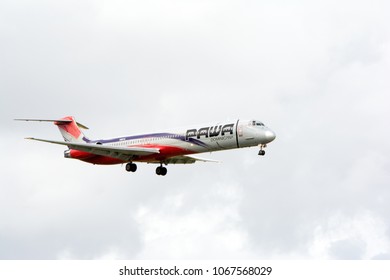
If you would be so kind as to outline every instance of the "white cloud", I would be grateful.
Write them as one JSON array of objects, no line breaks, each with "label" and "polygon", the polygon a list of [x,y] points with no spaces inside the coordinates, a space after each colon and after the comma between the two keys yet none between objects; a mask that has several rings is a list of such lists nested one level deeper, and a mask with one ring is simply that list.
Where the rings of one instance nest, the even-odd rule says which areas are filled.
[{"label": "white cloud", "polygon": [[310,251],[313,257],[324,259],[370,259],[376,256],[389,253],[390,247],[390,242],[387,234],[388,226],[383,220],[372,213],[366,212],[357,213],[352,217],[341,214],[336,214],[330,217],[327,222],[316,227],[314,233],[314,239],[310,247]]},{"label": "white cloud", "polygon": [[236,186],[222,185],[210,185],[207,192],[205,191],[199,204],[195,204],[192,200],[193,193],[182,193],[168,196],[161,203],[140,207],[136,214],[136,219],[140,227],[144,245],[143,250],[139,253],[138,258],[145,259],[159,258],[164,259],[195,259],[202,258],[213,259],[246,258],[253,257],[250,253],[245,230],[238,212],[238,206],[241,200],[240,189]]}]

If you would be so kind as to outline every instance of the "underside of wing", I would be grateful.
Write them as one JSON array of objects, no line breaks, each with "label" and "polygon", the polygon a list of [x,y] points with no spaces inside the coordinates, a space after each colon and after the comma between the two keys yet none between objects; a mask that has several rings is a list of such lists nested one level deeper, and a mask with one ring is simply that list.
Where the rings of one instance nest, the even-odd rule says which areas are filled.
[{"label": "underside of wing", "polygon": [[164,159],[164,163],[169,164],[192,164],[196,162],[196,161],[209,162],[219,163],[219,161],[218,161],[207,159],[202,158],[191,155],[182,155],[184,156],[179,156],[171,157],[165,160]]},{"label": "underside of wing", "polygon": [[97,144],[77,143],[73,143],[69,142],[48,140],[43,139],[31,138],[26,138],[26,139],[38,141],[55,144],[67,146],[71,149],[87,152],[93,154],[115,158],[125,161],[131,160],[135,157],[140,156],[146,156],[154,154],[158,154],[160,153],[159,149],[155,148],[128,147],[117,147],[101,145]]}]

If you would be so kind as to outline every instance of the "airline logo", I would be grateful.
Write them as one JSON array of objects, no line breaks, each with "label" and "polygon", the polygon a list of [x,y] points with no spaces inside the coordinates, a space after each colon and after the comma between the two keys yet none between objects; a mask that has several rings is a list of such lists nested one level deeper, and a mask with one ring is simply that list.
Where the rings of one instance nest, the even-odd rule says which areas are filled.
[{"label": "airline logo", "polygon": [[217,126],[205,127],[197,129],[188,129],[186,132],[185,140],[188,141],[191,137],[195,137],[198,139],[200,139],[202,135],[206,138],[211,138],[221,136],[219,135],[223,136],[227,133],[228,133],[233,136],[234,128],[234,123],[230,124],[222,125]]}]

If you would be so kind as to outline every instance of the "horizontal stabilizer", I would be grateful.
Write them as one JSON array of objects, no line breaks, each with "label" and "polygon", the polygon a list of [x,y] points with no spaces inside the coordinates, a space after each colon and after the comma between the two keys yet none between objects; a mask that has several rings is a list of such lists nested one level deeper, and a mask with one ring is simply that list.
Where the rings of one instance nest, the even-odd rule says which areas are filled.
[{"label": "horizontal stabilizer", "polygon": [[[56,124],[56,125],[67,124],[71,123],[72,121],[73,120],[60,119],[56,120],[44,119],[15,119],[13,120],[20,121],[26,121],[43,122],[52,122]],[[80,123],[76,122],[76,123],[79,128],[86,129],[90,129],[84,125]]]}]

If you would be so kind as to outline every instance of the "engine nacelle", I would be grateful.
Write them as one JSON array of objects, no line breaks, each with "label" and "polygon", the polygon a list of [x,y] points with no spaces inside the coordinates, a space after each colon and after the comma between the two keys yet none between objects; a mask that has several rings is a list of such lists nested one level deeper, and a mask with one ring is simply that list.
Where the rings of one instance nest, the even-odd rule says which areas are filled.
[{"label": "engine nacelle", "polygon": [[64,157],[67,158],[77,159],[81,160],[85,160],[91,158],[96,157],[96,155],[91,153],[77,150],[69,149],[71,150],[68,150],[64,151]]},{"label": "engine nacelle", "polygon": [[66,150],[65,152],[64,150],[64,157],[67,158],[71,158],[70,150]]}]

